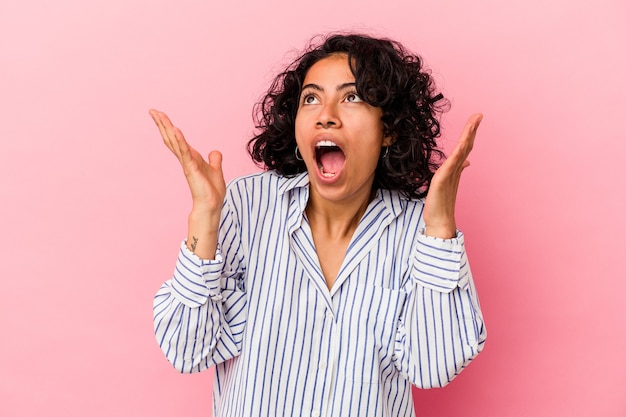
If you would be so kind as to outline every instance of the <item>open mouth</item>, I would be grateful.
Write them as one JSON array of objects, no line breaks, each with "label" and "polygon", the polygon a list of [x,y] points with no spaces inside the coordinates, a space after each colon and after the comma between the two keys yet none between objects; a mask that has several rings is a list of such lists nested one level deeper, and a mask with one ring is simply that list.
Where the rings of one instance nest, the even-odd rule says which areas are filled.
[{"label": "open mouth", "polygon": [[325,140],[317,143],[315,149],[317,165],[322,175],[327,178],[331,178],[337,175],[341,170],[345,162],[345,155],[341,149],[332,141]]}]

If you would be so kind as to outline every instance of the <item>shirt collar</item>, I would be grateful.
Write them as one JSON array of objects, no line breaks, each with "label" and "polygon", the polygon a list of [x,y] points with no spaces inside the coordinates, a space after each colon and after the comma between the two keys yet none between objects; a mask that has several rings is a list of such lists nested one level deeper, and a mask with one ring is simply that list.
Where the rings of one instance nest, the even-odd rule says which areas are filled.
[{"label": "shirt collar", "polygon": [[401,193],[397,191],[385,189],[378,189],[374,198],[373,201],[380,200],[392,214],[393,218],[398,217],[403,210],[407,203],[407,198],[401,195]]},{"label": "shirt collar", "polygon": [[280,195],[281,195],[296,188],[300,188],[307,187],[308,189],[309,181],[308,172],[304,172],[292,177],[283,177],[285,178],[279,186],[278,190]]}]

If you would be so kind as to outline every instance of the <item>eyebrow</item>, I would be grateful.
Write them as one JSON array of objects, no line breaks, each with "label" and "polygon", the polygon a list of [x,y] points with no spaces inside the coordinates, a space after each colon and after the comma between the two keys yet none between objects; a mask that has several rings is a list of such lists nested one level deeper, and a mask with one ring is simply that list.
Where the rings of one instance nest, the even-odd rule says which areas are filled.
[{"label": "eyebrow", "polygon": [[[306,90],[307,89],[311,89],[322,92],[325,90],[320,86],[319,85],[312,83],[308,83],[310,84],[307,84],[302,87],[302,91]],[[337,86],[336,91],[346,90],[344,89],[352,88],[356,86],[355,82],[347,82],[349,83],[344,83]]]}]

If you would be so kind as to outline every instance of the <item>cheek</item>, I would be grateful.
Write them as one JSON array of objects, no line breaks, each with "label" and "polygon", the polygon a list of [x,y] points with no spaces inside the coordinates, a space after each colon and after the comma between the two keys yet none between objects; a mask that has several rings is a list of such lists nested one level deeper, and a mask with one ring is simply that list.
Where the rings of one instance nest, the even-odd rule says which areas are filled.
[{"label": "cheek", "polygon": [[295,119],[294,126],[294,132],[295,138],[297,143],[300,144],[300,140],[299,139],[302,135],[302,124],[301,117],[297,114]]},{"label": "cheek", "polygon": [[295,132],[297,137],[303,133],[305,129],[305,126],[307,126],[306,116],[302,112],[298,111],[295,118],[294,125]]},{"label": "cheek", "polygon": [[299,129],[297,124],[296,124],[294,133],[295,137],[296,144],[301,150],[306,148],[306,147],[303,142],[303,135],[301,131]]}]

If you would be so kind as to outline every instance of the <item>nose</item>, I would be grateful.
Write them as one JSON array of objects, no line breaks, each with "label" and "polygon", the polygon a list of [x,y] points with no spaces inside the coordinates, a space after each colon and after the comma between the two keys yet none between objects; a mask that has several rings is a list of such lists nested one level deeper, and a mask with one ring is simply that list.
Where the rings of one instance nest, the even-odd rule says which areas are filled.
[{"label": "nose", "polygon": [[340,127],[340,120],[337,109],[337,105],[334,103],[326,103],[321,106],[320,110],[316,124],[319,127],[326,129],[333,127]]}]

